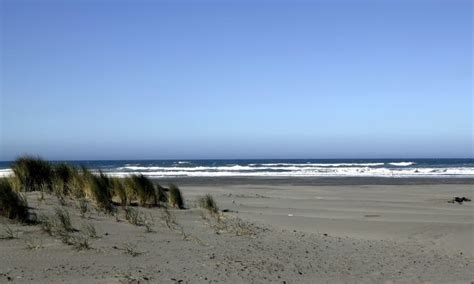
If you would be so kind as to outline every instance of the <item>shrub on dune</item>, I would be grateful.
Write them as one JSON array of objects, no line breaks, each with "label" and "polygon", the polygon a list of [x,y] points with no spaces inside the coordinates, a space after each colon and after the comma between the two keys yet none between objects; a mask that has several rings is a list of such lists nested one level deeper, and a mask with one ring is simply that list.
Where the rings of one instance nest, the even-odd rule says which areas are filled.
[{"label": "shrub on dune", "polygon": [[153,184],[150,179],[149,179],[143,175],[134,175],[128,178],[127,178],[125,182],[128,189],[138,200],[141,206],[150,205],[157,205],[158,201],[158,197]]},{"label": "shrub on dune", "polygon": [[176,185],[172,184],[170,184],[169,189],[169,197],[168,199],[170,207],[182,209],[184,208],[184,201],[180,190]]},{"label": "shrub on dune", "polygon": [[19,193],[14,190],[10,182],[3,178],[0,182],[0,215],[6,217],[10,219],[16,219],[22,221],[26,221],[28,217],[28,207],[26,198]]},{"label": "shrub on dune", "polygon": [[88,185],[92,199],[94,200],[97,207],[107,212],[112,212],[113,208],[111,200],[111,194],[110,190],[111,186],[111,181],[106,175],[99,171],[99,176],[91,175],[88,180]]},{"label": "shrub on dune", "polygon": [[57,193],[66,196],[71,194],[71,190],[70,188],[71,182],[78,173],[77,169],[74,167],[65,163],[61,163],[53,166],[54,177],[53,178],[53,190]]},{"label": "shrub on dune", "polygon": [[88,182],[87,184],[87,179],[83,174],[76,170],[74,174],[69,180],[66,186],[68,191],[69,195],[75,198],[84,198],[85,196],[85,192]]},{"label": "shrub on dune", "polygon": [[125,206],[129,204],[129,199],[128,197],[126,188],[124,184],[121,179],[117,178],[113,178],[112,181],[112,187],[113,195],[118,197],[120,200],[120,204],[123,206]]},{"label": "shrub on dune", "polygon": [[91,180],[92,180],[94,176],[90,170],[84,166],[81,166],[81,167],[78,174],[78,178],[75,182],[76,184],[80,189],[83,193],[82,192],[84,198],[85,197],[92,199],[93,197],[91,186]]},{"label": "shrub on dune", "polygon": [[212,213],[218,213],[218,207],[212,196],[210,194],[206,194],[204,197],[200,197],[198,200],[199,207],[206,209]]},{"label": "shrub on dune", "polygon": [[166,203],[168,198],[166,192],[169,191],[169,190],[165,188],[158,184],[156,184],[156,186],[155,193],[159,202],[164,202]]},{"label": "shrub on dune", "polygon": [[39,191],[45,188],[51,191],[52,181],[53,175],[53,171],[52,167],[50,163],[38,157],[25,156],[19,158],[13,163],[12,168],[15,177],[18,181],[20,191]]},{"label": "shrub on dune", "polygon": [[55,208],[55,214],[57,221],[57,225],[61,231],[68,232],[74,232],[75,230],[72,224],[69,212],[66,209],[57,207],[59,208]]},{"label": "shrub on dune", "polygon": [[134,183],[134,181],[131,176],[124,178],[123,183],[124,188],[128,201],[128,205],[129,205],[135,200],[139,197],[137,197],[136,187]]}]

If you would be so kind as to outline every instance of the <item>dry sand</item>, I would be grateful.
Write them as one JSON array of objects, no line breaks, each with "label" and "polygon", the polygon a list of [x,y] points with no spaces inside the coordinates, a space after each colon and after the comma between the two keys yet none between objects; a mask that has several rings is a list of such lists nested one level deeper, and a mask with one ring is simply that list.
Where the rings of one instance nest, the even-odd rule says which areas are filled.
[{"label": "dry sand", "polygon": [[[124,211],[120,210],[117,218],[92,211],[87,218],[81,218],[75,203],[70,200],[67,207],[72,216],[73,225],[79,229],[85,224],[94,224],[100,237],[90,240],[91,249],[79,251],[42,231],[39,226],[9,225],[17,234],[17,239],[0,239],[0,281],[46,283],[57,282],[80,283],[214,283],[219,282],[236,283],[471,283],[474,279],[474,207],[471,201],[460,205],[446,202],[454,196],[474,197],[473,184],[351,185],[338,186],[265,184],[254,184],[240,185],[220,183],[216,185],[199,185],[183,184],[182,191],[191,210],[170,210],[178,224],[167,228],[163,209],[139,209],[152,225],[153,232],[146,232],[145,226],[135,226],[124,220]],[[194,207],[194,199],[206,193],[213,194],[220,208],[232,211],[224,214],[222,223],[217,223],[215,218]],[[53,208],[59,204],[55,197],[48,196],[45,201],[38,201],[38,193],[30,193],[27,197],[36,214],[52,214]],[[0,236],[6,227],[3,223],[0,229]]]}]

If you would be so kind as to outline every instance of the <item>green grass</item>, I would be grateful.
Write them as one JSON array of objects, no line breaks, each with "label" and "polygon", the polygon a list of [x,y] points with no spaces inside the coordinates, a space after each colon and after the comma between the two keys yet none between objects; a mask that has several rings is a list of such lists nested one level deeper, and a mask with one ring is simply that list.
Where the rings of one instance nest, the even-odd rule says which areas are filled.
[{"label": "green grass", "polygon": [[87,200],[84,198],[80,198],[78,201],[78,207],[80,214],[81,218],[85,218],[86,217],[86,213],[90,212],[89,211]]},{"label": "green grass", "polygon": [[126,189],[130,194],[132,196],[137,198],[141,206],[145,206],[149,205],[154,206],[158,204],[159,197],[156,192],[153,184],[150,179],[142,175],[133,175],[125,179],[125,183]]},{"label": "green grass", "polygon": [[125,209],[124,207],[125,215],[125,219],[130,223],[136,226],[140,226],[144,224],[145,223],[145,219],[142,213],[138,210],[132,207],[126,207]]},{"label": "green grass", "polygon": [[[20,212],[22,208],[27,210],[26,201],[21,195],[12,193],[17,192],[39,191],[43,197],[39,200],[44,200],[44,193],[54,193],[63,205],[68,204],[68,198],[92,201],[98,209],[110,213],[115,211],[114,200],[124,207],[136,202],[143,206],[151,207],[167,203],[175,208],[184,208],[184,200],[178,186],[171,185],[169,190],[155,184],[147,177],[143,175],[133,175],[124,179],[107,177],[103,172],[93,173],[85,167],[78,168],[66,163],[52,163],[38,157],[24,156],[17,159],[12,165],[13,175],[9,182],[9,187],[4,182],[1,186],[10,188],[14,190],[2,190],[0,198],[9,202],[3,202],[0,214],[12,218],[26,219],[27,214]],[[86,210],[85,203],[80,201],[81,214],[85,216]],[[11,200],[15,201],[10,206]]]},{"label": "green grass", "polygon": [[56,223],[54,219],[45,215],[39,215],[38,220],[40,226],[42,230],[51,236],[54,234],[56,226]]},{"label": "green grass", "polygon": [[0,179],[0,215],[10,219],[15,219],[23,222],[27,221],[29,216],[27,200],[21,193],[14,191],[12,185],[8,180],[4,179]]},{"label": "green grass", "polygon": [[88,236],[84,234],[78,234],[80,235],[73,236],[69,241],[70,245],[71,245],[77,250],[87,250],[91,249],[90,241],[89,236]]},{"label": "green grass", "polygon": [[19,158],[13,162],[12,169],[14,173],[14,177],[17,181],[18,186],[20,191],[39,191],[42,189],[46,188],[50,191],[52,191],[52,182],[54,175],[53,169],[51,163],[42,159],[38,157],[24,156]]},{"label": "green grass", "polygon": [[219,208],[218,207],[212,196],[210,194],[206,194],[204,197],[200,197],[198,200],[198,203],[199,207],[206,209],[210,212],[215,214],[218,213]]},{"label": "green grass", "polygon": [[84,173],[77,170],[76,171],[73,175],[68,181],[66,185],[68,193],[71,197],[80,199],[85,197],[85,193],[87,182],[88,175],[84,175]]},{"label": "green grass", "polygon": [[78,170],[74,167],[65,163],[59,163],[52,166],[54,175],[52,179],[52,188],[54,192],[58,195],[63,196],[70,196],[75,188],[73,188],[74,185],[73,180],[77,182],[77,178],[80,178]]},{"label": "green grass", "polygon": [[94,239],[98,238],[98,234],[94,225],[90,224],[83,224],[82,229],[83,234],[84,234],[89,237]]},{"label": "green grass", "polygon": [[56,208],[55,209],[55,215],[58,222],[57,224],[60,230],[64,231],[65,232],[73,232],[77,230],[72,226],[72,224],[69,212],[66,209],[58,207]]},{"label": "green grass", "polygon": [[126,206],[130,204],[130,200],[125,186],[122,180],[118,178],[112,178],[112,189],[113,195],[119,198],[120,200],[120,205],[122,206]]},{"label": "green grass", "polygon": [[12,227],[7,224],[5,226],[4,233],[5,233],[3,237],[0,237],[0,239],[8,239],[6,240],[17,239],[18,237],[18,230],[14,230]]},{"label": "green grass", "polygon": [[127,243],[124,248],[124,253],[133,257],[136,257],[142,254],[142,252],[139,252],[137,249],[136,245],[131,243]]},{"label": "green grass", "polygon": [[112,212],[114,208],[111,199],[111,190],[112,184],[110,179],[106,175],[99,171],[99,175],[91,175],[88,180],[89,180],[89,188],[91,196],[95,203],[98,208],[107,212]]},{"label": "green grass", "polygon": [[169,197],[168,199],[170,207],[182,209],[184,208],[184,200],[181,193],[180,189],[175,185],[174,184],[170,184],[169,189]]},{"label": "green grass", "polygon": [[157,198],[159,202],[161,202],[166,203],[168,198],[166,192],[167,190],[158,184],[156,184],[155,194],[157,195]]}]

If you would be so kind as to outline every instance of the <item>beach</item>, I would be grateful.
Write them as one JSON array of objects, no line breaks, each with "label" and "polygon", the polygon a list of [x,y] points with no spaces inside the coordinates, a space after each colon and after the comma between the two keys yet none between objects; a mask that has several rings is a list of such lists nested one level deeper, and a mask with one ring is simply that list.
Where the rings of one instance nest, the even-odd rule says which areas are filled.
[{"label": "beach", "polygon": [[[115,217],[93,211],[85,218],[81,218],[75,201],[67,200],[65,208],[70,212],[73,225],[80,228],[84,223],[92,224],[97,230],[98,238],[91,239],[89,249],[77,250],[44,233],[37,226],[9,224],[17,233],[17,238],[0,240],[0,281],[47,283],[52,282],[85,283],[410,283],[471,283],[474,279],[474,208],[472,202],[448,203],[455,196],[473,197],[473,179],[276,179],[172,179],[181,187],[188,210],[169,209],[173,226],[160,208],[139,208],[152,225],[149,233],[144,226],[135,226],[127,222],[120,208]],[[38,200],[39,192],[28,192],[28,200],[33,212],[45,215],[59,205],[57,198],[47,195],[43,201]],[[196,206],[196,199],[205,194],[212,194],[221,212],[220,221]],[[170,179],[156,179],[161,184],[166,184]]]}]

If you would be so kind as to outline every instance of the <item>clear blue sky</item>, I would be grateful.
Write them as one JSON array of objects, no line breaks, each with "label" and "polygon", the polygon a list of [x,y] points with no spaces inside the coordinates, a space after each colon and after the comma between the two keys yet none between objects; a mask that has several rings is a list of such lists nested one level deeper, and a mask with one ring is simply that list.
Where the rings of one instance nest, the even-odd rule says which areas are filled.
[{"label": "clear blue sky", "polygon": [[310,1],[303,2],[237,1],[206,2],[202,1],[39,1],[3,0],[1,8],[1,85],[0,160],[10,160],[24,153],[38,154],[49,159],[241,158],[342,158],[473,157],[473,80],[472,65],[473,7],[471,1]]}]

